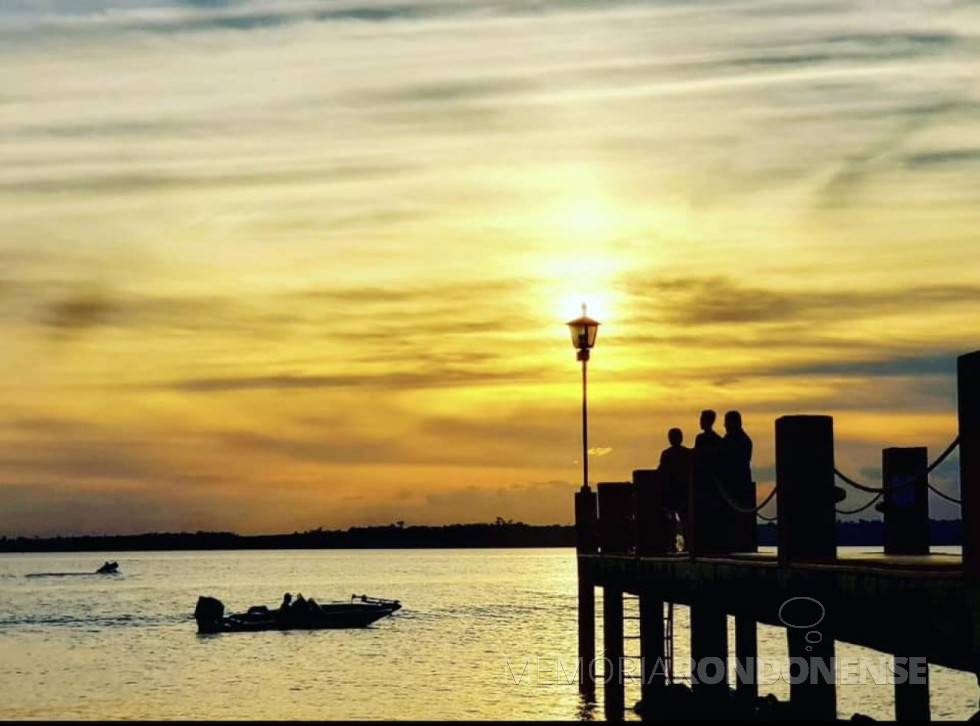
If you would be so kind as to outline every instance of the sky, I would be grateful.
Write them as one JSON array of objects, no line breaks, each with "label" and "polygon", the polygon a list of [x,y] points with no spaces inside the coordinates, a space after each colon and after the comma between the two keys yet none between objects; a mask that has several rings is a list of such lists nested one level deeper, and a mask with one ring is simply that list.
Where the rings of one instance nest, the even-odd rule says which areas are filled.
[{"label": "sky", "polygon": [[[534,524],[571,523],[574,491],[581,485],[581,371],[565,325],[585,304],[601,325],[588,370],[590,481],[629,481],[634,469],[654,468],[672,425],[693,443],[700,409],[739,410],[755,446],[753,470],[761,498],[774,485],[774,420],[789,413],[833,415],[837,467],[868,486],[880,486],[882,447],[927,445],[930,461],[956,437],[956,356],[980,349],[980,10],[976,0],[130,0],[4,0],[0,19],[0,536],[218,530],[252,534],[391,523],[436,524],[512,519]],[[931,479],[945,492],[959,491],[955,453]],[[958,509],[932,496],[933,517],[955,517]],[[843,506],[860,506],[868,495],[852,491]]]}]

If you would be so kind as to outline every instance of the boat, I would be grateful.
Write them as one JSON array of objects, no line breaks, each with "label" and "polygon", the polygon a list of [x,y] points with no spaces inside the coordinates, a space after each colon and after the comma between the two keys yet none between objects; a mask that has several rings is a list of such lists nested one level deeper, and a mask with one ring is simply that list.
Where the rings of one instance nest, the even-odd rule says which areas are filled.
[{"label": "boat", "polygon": [[363,628],[380,619],[389,616],[401,608],[400,601],[353,594],[350,600],[320,604],[313,601],[313,605],[301,612],[294,606],[284,613],[280,608],[270,609],[263,605],[250,607],[246,613],[224,614],[225,606],[219,599],[207,596],[199,596],[194,614],[199,634],[211,634],[227,632],[252,632],[273,630]]},{"label": "boat", "polygon": [[28,573],[24,577],[59,577],[82,576],[104,575],[107,574],[116,575],[121,574],[118,569],[118,563],[114,561],[107,561],[95,571],[81,572],[60,572]]}]

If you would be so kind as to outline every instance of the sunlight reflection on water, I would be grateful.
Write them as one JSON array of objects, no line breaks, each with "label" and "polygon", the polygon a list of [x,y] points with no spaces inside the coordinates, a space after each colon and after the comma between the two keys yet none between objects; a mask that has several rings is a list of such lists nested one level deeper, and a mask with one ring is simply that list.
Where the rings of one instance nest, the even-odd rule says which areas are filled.
[{"label": "sunlight reflection on water", "polygon": [[[507,681],[507,659],[519,673],[524,660],[560,659],[573,670],[576,656],[575,554],[569,549],[542,550],[301,551],[112,553],[124,575],[110,578],[25,578],[30,572],[90,570],[105,558],[104,553],[0,555],[0,638],[5,656],[0,663],[0,719],[365,719],[602,719],[601,705],[583,703],[574,684],[534,685],[526,677],[519,686]],[[198,594],[221,598],[229,610],[243,610],[253,604],[277,605],[286,589],[326,601],[360,593],[401,599],[404,610],[364,630],[271,632],[197,636],[192,614]],[[963,719],[974,713],[977,688],[972,675],[932,668],[933,717]],[[872,685],[839,687],[842,716],[857,711],[880,718],[892,718],[892,688]],[[760,626],[760,656],[784,656],[786,640],[779,629]],[[679,663],[687,662],[686,608],[676,608],[676,655]],[[838,656],[871,653],[841,643]],[[627,704],[639,700],[639,685],[627,687]],[[759,689],[786,697],[785,683]]]}]

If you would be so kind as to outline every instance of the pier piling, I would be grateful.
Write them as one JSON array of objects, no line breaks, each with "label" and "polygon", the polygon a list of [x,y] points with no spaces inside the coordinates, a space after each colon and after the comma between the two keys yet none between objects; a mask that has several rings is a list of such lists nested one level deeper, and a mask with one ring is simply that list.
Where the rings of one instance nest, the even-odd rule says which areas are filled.
[{"label": "pier piling", "polygon": [[923,555],[929,553],[929,522],[927,477],[923,474],[928,466],[927,447],[890,447],[882,450],[882,471],[884,494],[881,510],[883,515],[884,554],[907,555]]},{"label": "pier piling", "polygon": [[666,670],[664,640],[664,603],[661,597],[649,592],[645,592],[640,595],[640,614],[641,698],[644,704],[655,707],[658,695],[663,693],[663,689],[666,685]]},{"label": "pier piling", "polygon": [[794,415],[779,417],[775,423],[775,437],[778,534],[778,558],[781,565],[799,562],[833,561],[836,557],[836,533],[833,432],[833,422],[830,416]]},{"label": "pier piling", "polygon": [[758,695],[758,675],[757,660],[758,656],[757,633],[757,624],[753,617],[745,616],[736,616],[735,621],[736,689],[736,695],[743,700],[754,700]]},{"label": "pier piling", "polygon": [[980,580],[980,350],[959,357],[957,362],[958,380],[957,392],[958,398],[959,448],[961,511],[963,538],[963,566],[965,575],[974,580]]},{"label": "pier piling", "polygon": [[694,690],[713,697],[726,695],[728,691],[727,663],[728,655],[728,630],[726,612],[713,603],[701,602],[690,604],[690,628],[691,658],[696,666],[695,671],[692,675],[692,686]]},{"label": "pier piling", "polygon": [[625,686],[623,676],[624,642],[623,607],[623,590],[616,587],[606,586],[603,593],[603,635],[604,657],[603,687],[605,717],[609,720],[623,720],[625,705]]}]

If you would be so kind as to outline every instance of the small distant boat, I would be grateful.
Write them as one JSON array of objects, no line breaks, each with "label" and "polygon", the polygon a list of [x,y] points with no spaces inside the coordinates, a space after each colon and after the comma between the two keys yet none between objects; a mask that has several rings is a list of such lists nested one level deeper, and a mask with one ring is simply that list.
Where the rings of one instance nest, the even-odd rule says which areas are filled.
[{"label": "small distant boat", "polygon": [[215,598],[206,596],[199,597],[194,614],[200,635],[226,632],[261,631],[274,630],[363,628],[380,619],[389,616],[401,608],[399,601],[354,594],[349,601],[316,604],[303,612],[288,611],[283,613],[278,609],[270,609],[265,606],[253,606],[245,613],[224,615],[224,603]]},{"label": "small distant boat", "polygon": [[61,572],[39,573],[28,573],[25,577],[59,577],[82,576],[87,576],[107,574],[120,574],[118,568],[118,563],[114,561],[107,561],[94,572]]}]

